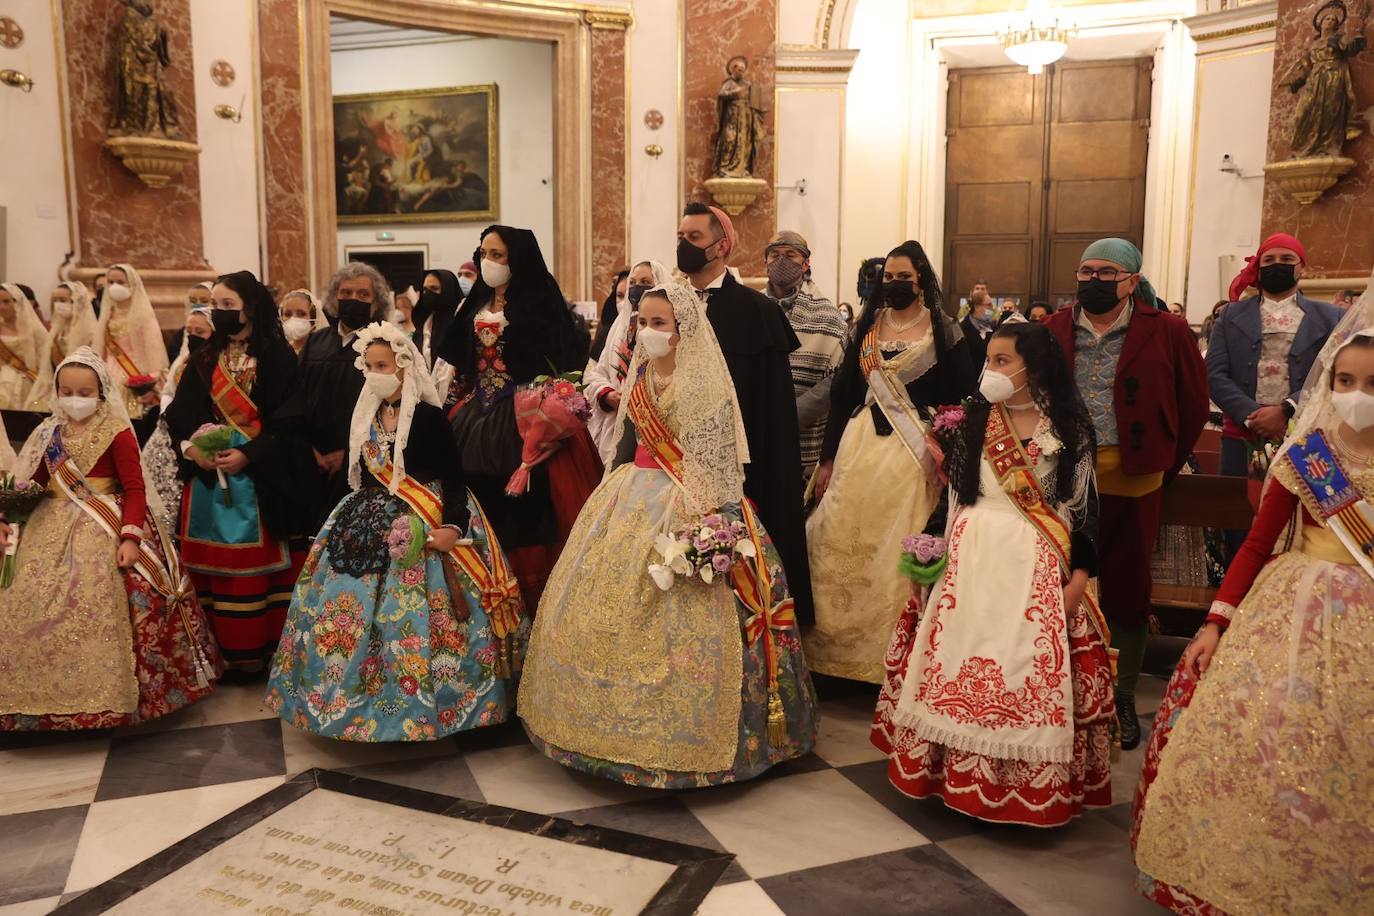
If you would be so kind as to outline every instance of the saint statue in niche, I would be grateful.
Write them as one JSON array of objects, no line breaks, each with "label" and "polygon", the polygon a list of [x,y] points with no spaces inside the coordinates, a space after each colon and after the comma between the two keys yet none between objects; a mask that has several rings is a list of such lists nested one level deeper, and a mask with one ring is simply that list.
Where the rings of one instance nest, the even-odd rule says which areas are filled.
[{"label": "saint statue in niche", "polygon": [[1290,159],[1340,156],[1344,142],[1360,132],[1349,59],[1365,50],[1364,26],[1370,10],[1367,2],[1353,36],[1343,31],[1349,15],[1344,0],[1329,0],[1317,10],[1313,18],[1315,36],[1311,44],[1281,79],[1298,98],[1293,123]]},{"label": "saint statue in niche", "polygon": [[727,64],[727,78],[722,84],[717,96],[719,125],[714,158],[713,176],[719,178],[753,178],[756,152],[763,136],[764,113],[769,109],[760,92],[745,76],[749,61],[743,56],[734,56]]},{"label": "saint statue in niche", "polygon": [[181,134],[174,97],[166,84],[166,69],[170,62],[168,35],[154,17],[154,0],[120,0],[126,8],[116,33],[113,49],[114,88],[110,134],[114,136],[129,136],[174,138]]}]

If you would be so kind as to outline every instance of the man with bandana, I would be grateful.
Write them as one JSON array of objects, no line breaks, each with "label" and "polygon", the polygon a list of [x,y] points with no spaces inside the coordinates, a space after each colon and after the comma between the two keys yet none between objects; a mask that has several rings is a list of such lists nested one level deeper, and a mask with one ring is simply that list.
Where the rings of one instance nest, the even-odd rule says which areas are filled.
[{"label": "man with bandana", "polygon": [[792,381],[795,392],[800,433],[803,479],[808,478],[817,465],[829,410],[831,381],[842,360],[848,325],[834,304],[822,295],[811,279],[810,249],[804,237],[795,231],[785,230],[773,236],[765,250],[765,265],[768,278],[767,294],[781,306],[801,344],[790,355]]},{"label": "man with bandana", "polygon": [[1084,252],[1077,271],[1078,291],[1076,306],[1059,310],[1044,321],[1065,351],[1093,423],[1097,441],[1097,483],[1100,499],[1099,577],[1102,608],[1112,632],[1112,646],[1119,650],[1117,700],[1123,750],[1137,747],[1141,734],[1134,703],[1135,689],[1143,661],[1151,609],[1151,558],[1159,528],[1162,487],[1184,467],[1209,413],[1206,368],[1187,322],[1162,310],[1154,290],[1141,272],[1142,255],[1135,245],[1125,239],[1109,238],[1092,243]]}]

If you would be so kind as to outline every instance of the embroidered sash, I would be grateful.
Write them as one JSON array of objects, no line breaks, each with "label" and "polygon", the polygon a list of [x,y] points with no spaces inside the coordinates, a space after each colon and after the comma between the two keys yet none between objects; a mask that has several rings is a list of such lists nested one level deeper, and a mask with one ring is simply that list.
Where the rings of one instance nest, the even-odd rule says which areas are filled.
[{"label": "embroidered sash", "polygon": [[23,359],[19,356],[0,339],[0,359],[23,375],[31,382],[37,381],[37,373],[26,364]]},{"label": "embroidered sash", "polygon": [[[886,364],[882,356],[878,339],[878,323],[874,322],[860,345],[859,359],[861,374],[868,384],[870,392],[896,434],[923,473],[924,479],[932,484],[938,483],[936,457],[927,445],[926,426],[910,401],[905,388],[905,382],[898,371]],[[916,367],[919,371],[923,360],[918,360]],[[913,378],[919,378],[923,371],[916,372]]]},{"label": "embroidered sash", "polygon": [[[133,567],[165,600],[169,610],[175,609],[181,618],[196,669],[198,686],[207,686],[214,675],[213,667],[202,651],[191,620],[191,613],[196,592],[178,557],[155,520],[149,515],[144,531],[145,537],[138,542],[138,554]],[[55,429],[45,452],[45,464],[52,480],[64,496],[78,506],[117,544],[121,543],[122,514],[115,497],[97,493],[86,484],[84,476],[69,457],[61,440],[60,429]]]},{"label": "embroidered sash", "polygon": [[[749,500],[742,497],[740,502],[743,519],[755,550],[754,558],[741,558],[731,569],[731,587],[738,599],[750,613],[745,626],[745,635],[750,647],[762,637],[766,669],[768,674],[768,739],[776,747],[782,747],[786,740],[785,718],[778,688],[778,664],[775,631],[796,627],[793,599],[789,594],[776,604],[772,601],[774,578],[768,564],[756,515]],[[630,392],[628,412],[637,429],[640,445],[656,464],[681,487],[682,483],[681,463],[683,451],[651,398],[648,377],[642,371]]]},{"label": "embroidered sash", "polygon": [[615,355],[615,369],[617,381],[623,382],[628,375],[635,345],[637,325],[633,313],[630,322],[626,330],[625,336],[618,344]]},{"label": "embroidered sash", "polygon": [[113,333],[107,327],[106,338],[106,344],[109,354],[113,356],[120,367],[124,372],[127,378],[137,377],[143,374],[127,353],[116,341]]},{"label": "embroidered sash", "polygon": [[222,353],[212,373],[210,393],[215,406],[230,426],[250,440],[261,436],[262,426],[261,417],[255,404],[227,366]]},{"label": "embroidered sash", "polygon": [[1352,481],[1320,430],[1294,442],[1283,456],[1292,467],[1306,492],[1299,494],[1304,504],[1334,533],[1351,555],[1370,577],[1374,579],[1374,508]]},{"label": "embroidered sash", "polygon": [[[524,609],[517,579],[509,567],[495,532],[480,504],[470,492],[466,495],[475,508],[486,537],[490,563],[483,559],[475,544],[457,544],[449,554],[454,563],[476,585],[482,606],[491,620],[493,634],[503,641],[518,630]],[[443,503],[433,492],[407,474],[401,479],[396,494],[418,515],[428,528],[433,529],[442,526]],[[388,487],[395,476],[395,468],[390,456],[378,440],[379,429],[374,421],[369,441],[362,448],[362,456],[370,472],[383,486]]]},{"label": "embroidered sash", "polygon": [[[1064,577],[1071,575],[1071,531],[1067,522],[1049,504],[1031,459],[1014,433],[1007,410],[1003,405],[995,405],[989,414],[984,441],[984,455],[1014,507],[1054,550]],[[1086,589],[1082,599],[1089,619],[1106,647],[1110,647],[1111,638],[1108,626],[1093,589]],[[1108,649],[1115,674],[1116,650]]]}]

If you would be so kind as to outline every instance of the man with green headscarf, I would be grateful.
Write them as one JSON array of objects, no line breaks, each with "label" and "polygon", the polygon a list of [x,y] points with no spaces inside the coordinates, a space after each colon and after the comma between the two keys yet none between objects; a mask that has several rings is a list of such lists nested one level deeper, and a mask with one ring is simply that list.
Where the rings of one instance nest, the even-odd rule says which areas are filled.
[{"label": "man with green headscarf", "polygon": [[1093,423],[1097,440],[1097,479],[1100,501],[1099,577],[1102,607],[1112,631],[1112,645],[1119,650],[1117,700],[1124,750],[1137,746],[1141,736],[1133,698],[1144,654],[1150,610],[1151,560],[1159,525],[1162,485],[1183,467],[1205,423],[1209,409],[1206,368],[1187,322],[1162,310],[1153,289],[1141,273],[1142,255],[1134,243],[1111,237],[1093,243],[1084,251],[1077,271],[1078,291],[1076,306],[1056,312],[1045,321],[1065,351]]}]

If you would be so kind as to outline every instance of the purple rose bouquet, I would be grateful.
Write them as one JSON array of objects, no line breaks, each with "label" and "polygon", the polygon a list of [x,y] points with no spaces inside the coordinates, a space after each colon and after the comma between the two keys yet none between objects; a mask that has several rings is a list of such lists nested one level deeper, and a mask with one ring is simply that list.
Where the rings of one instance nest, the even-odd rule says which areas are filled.
[{"label": "purple rose bouquet", "polygon": [[901,542],[902,556],[899,565],[900,572],[909,579],[923,586],[929,587],[939,580],[945,569],[947,562],[947,544],[944,538],[923,534],[904,537]]},{"label": "purple rose bouquet", "polygon": [[396,518],[386,536],[386,542],[389,556],[400,563],[401,568],[409,568],[418,564],[425,541],[422,523],[416,515],[405,513]]},{"label": "purple rose bouquet", "polygon": [[16,482],[13,475],[2,475],[0,479],[0,514],[10,526],[10,532],[4,548],[3,561],[0,565],[0,588],[10,588],[16,575],[17,563],[17,552],[22,526],[46,494],[45,489],[32,481],[28,480]]},{"label": "purple rose bouquet", "polygon": [[743,522],[727,520],[722,514],[716,513],[703,517],[697,524],[685,527],[673,534],[659,534],[654,545],[662,557],[662,562],[650,564],[647,570],[660,589],[668,591],[677,577],[696,578],[709,585],[719,576],[727,576],[741,558],[756,556],[756,548]]}]

